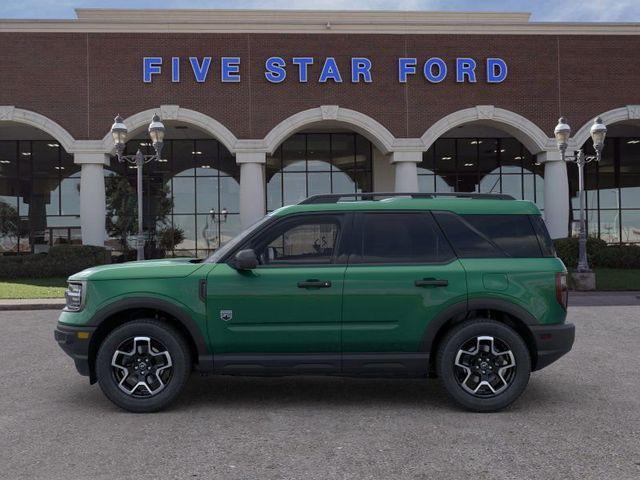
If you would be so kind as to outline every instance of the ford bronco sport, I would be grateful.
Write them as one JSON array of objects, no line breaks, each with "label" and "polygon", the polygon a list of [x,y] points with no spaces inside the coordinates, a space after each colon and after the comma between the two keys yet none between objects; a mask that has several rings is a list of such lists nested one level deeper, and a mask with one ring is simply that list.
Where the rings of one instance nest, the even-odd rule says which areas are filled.
[{"label": "ford bronco sport", "polygon": [[439,377],[447,393],[460,405],[474,411],[496,411],[514,402],[525,389],[531,372],[549,365],[572,348],[575,326],[565,323],[567,303],[566,268],[557,257],[537,206],[502,195],[458,194],[369,194],[321,195],[274,211],[203,260],[176,259],[136,262],[90,268],[68,278],[67,302],[54,334],[59,345],[72,357],[79,372],[98,384],[113,403],[133,412],[157,411],[176,399],[192,371],[234,375],[328,375],[390,377]]}]

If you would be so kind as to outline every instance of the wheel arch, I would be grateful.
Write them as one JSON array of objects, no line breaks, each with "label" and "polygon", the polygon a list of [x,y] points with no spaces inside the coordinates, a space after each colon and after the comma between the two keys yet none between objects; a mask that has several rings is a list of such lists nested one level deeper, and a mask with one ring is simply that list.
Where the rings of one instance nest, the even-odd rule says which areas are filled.
[{"label": "wheel arch", "polygon": [[151,318],[162,321],[173,327],[183,335],[189,346],[193,361],[198,370],[203,371],[211,370],[213,366],[212,356],[207,346],[204,334],[189,314],[182,308],[170,302],[159,299],[141,297],[119,300],[98,311],[92,318],[90,325],[97,327],[91,336],[88,355],[91,383],[95,383],[96,379],[95,368],[95,360],[99,346],[109,333],[118,327],[133,320],[145,318]]},{"label": "wheel arch", "polygon": [[455,304],[440,312],[429,324],[423,336],[421,350],[428,352],[430,361],[429,369],[430,375],[435,372],[436,353],[442,340],[450,329],[464,320],[472,318],[485,318],[495,320],[510,326],[522,337],[528,348],[532,363],[532,371],[536,369],[537,359],[537,349],[534,335],[530,326],[539,324],[538,320],[530,313],[523,308],[509,301],[489,298],[478,298]]}]

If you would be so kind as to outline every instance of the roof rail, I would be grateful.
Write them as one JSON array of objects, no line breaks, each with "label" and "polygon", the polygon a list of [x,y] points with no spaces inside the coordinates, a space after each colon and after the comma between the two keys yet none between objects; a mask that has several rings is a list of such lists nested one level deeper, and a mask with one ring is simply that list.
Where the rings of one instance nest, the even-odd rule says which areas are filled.
[{"label": "roof rail", "polygon": [[489,194],[469,192],[437,193],[417,193],[381,192],[362,192],[360,193],[324,194],[313,195],[303,200],[298,204],[308,204],[337,203],[344,199],[354,199],[344,201],[355,201],[378,200],[395,197],[409,197],[415,199],[431,199],[439,197],[465,198],[476,199],[514,200],[513,196],[505,194]]}]

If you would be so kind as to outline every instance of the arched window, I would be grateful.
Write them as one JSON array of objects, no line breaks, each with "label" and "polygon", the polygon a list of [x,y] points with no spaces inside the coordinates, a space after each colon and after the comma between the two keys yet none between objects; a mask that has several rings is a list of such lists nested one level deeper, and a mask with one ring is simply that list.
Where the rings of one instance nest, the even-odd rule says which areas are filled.
[{"label": "arched window", "polygon": [[[0,220],[3,224],[0,240],[0,253],[25,253],[46,251],[53,245],[65,243],[81,243],[79,211],[79,166],[73,163],[73,157],[64,150],[56,140],[0,140]],[[42,132],[34,132],[34,136],[42,138]]]},{"label": "arched window", "polygon": [[267,157],[266,168],[266,179],[267,211],[272,211],[284,205],[294,204],[313,194],[337,193],[351,193],[372,191],[372,143],[362,136],[354,133],[299,133],[288,138],[272,155]]},{"label": "arched window", "polygon": [[517,199],[532,200],[543,210],[543,192],[544,188],[543,167],[535,164],[535,159],[518,140],[511,138],[439,138],[423,156],[423,160],[418,167],[420,192],[471,192],[508,194]]},{"label": "arched window", "polygon": [[[205,256],[233,237],[240,230],[239,209],[239,168],[233,155],[216,139],[196,139],[182,140],[170,139],[165,141],[161,161],[151,162],[143,166],[144,229],[154,237],[167,228],[179,228],[184,233],[184,240],[167,254],[182,256]],[[111,161],[111,169],[119,175],[124,175],[135,190],[136,168],[129,164],[119,164],[115,156]],[[139,148],[146,154],[152,154],[152,147],[147,139],[128,141],[125,153],[132,154]],[[160,199],[166,195],[172,200],[173,206],[163,215]],[[108,242],[118,244],[113,238]]]}]

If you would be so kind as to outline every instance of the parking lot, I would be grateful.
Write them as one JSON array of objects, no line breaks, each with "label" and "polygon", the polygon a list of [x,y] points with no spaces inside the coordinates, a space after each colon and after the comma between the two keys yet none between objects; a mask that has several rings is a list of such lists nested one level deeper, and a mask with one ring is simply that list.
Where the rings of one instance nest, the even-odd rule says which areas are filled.
[{"label": "parking lot", "polygon": [[54,311],[0,312],[0,469],[0,478],[85,479],[112,478],[329,479],[400,479],[490,478],[563,479],[583,478],[640,479],[640,306],[618,307],[572,307],[569,319],[577,325],[576,345],[570,355],[532,377],[525,395],[505,413],[473,414],[459,410],[446,398],[437,380],[391,380],[323,378],[202,378],[194,375],[183,397],[167,412],[138,416],[118,410],[103,396],[98,386],[77,375],[72,363],[53,341],[52,331],[58,314]]}]

